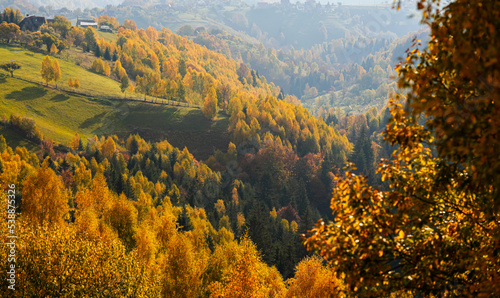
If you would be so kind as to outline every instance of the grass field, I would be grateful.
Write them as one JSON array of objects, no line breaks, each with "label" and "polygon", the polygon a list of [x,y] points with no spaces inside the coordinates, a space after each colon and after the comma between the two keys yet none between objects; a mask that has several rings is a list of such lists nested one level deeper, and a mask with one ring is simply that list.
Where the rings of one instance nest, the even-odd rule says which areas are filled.
[{"label": "grass field", "polygon": [[106,132],[99,121],[91,121],[98,115],[106,115],[113,112],[113,103],[108,100],[99,100],[87,98],[80,96],[71,95],[13,78],[8,77],[4,77],[0,79],[0,114],[5,114],[8,116],[14,114],[33,118],[45,137],[53,139],[56,142],[66,144],[71,140],[76,132],[86,136],[91,136],[100,130]]},{"label": "grass field", "polygon": [[[0,75],[0,115],[4,114],[8,117],[12,114],[33,118],[45,138],[52,139],[57,143],[68,144],[74,136],[78,132],[82,138],[113,134],[125,137],[132,133],[138,133],[147,140],[158,141],[166,139],[175,146],[181,148],[186,147],[198,158],[203,159],[208,158],[214,149],[226,150],[229,142],[229,136],[227,132],[228,118],[220,115],[216,121],[206,120],[200,109],[181,107],[174,107],[134,101],[122,101],[103,98],[75,95],[48,88],[4,75]],[[14,132],[3,128],[0,133],[4,135],[8,141],[9,146],[33,146]]]},{"label": "grass field", "polygon": [[[98,96],[119,97],[124,97],[119,87],[119,83],[108,77],[93,73],[80,66],[76,65],[74,60],[73,62],[62,60],[66,55],[64,50],[61,55],[56,55],[56,59],[59,61],[61,72],[61,78],[57,85],[69,88],[67,83],[70,77],[74,78],[77,77],[80,83],[79,91]],[[41,67],[41,63],[45,55],[40,53],[35,53],[22,48],[0,44],[0,63],[14,60],[21,64],[21,69],[14,72],[14,76],[23,78],[32,81],[43,82],[40,72]],[[67,54],[75,54],[74,50]],[[68,55],[69,59],[74,57]],[[52,81],[51,86],[54,86]]]},{"label": "grass field", "polygon": [[99,30],[96,30],[97,33],[99,37],[99,40],[102,36],[103,37],[105,41],[109,42],[113,41],[116,42],[117,33],[104,32]]}]

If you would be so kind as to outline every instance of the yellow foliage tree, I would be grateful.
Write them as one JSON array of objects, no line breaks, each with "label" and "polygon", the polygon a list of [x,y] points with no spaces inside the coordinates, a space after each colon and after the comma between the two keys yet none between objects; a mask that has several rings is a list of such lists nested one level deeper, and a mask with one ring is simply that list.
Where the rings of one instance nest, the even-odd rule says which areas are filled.
[{"label": "yellow foliage tree", "polygon": [[61,70],[59,64],[59,63],[55,58],[52,64],[53,72],[53,79],[56,85],[56,89],[57,87],[57,82],[61,77]]},{"label": "yellow foliage tree", "polygon": [[[159,297],[161,288],[157,280],[145,271],[145,266],[138,261],[135,254],[127,254],[122,244],[118,241],[110,242],[88,240],[80,236],[73,227],[62,227],[55,225],[32,226],[20,220],[16,222],[21,233],[16,241],[16,297],[50,297],[59,296],[63,293],[72,297],[90,296],[97,297],[105,293],[113,297]],[[0,290],[0,297],[11,297],[13,291],[3,286]]]},{"label": "yellow foliage tree", "polygon": [[104,75],[105,75],[109,77],[111,73],[111,70],[109,64],[110,63],[104,62],[103,61],[104,65],[103,71]]},{"label": "yellow foliage tree", "polygon": [[49,56],[48,55],[43,59],[42,63],[42,67],[40,72],[42,76],[46,83],[46,85],[54,79],[54,70],[52,66],[52,62]]},{"label": "yellow foliage tree", "polygon": [[224,201],[219,199],[215,204],[215,208],[219,215],[219,216],[223,216],[225,214],[226,210],[224,203]]},{"label": "yellow foliage tree", "polygon": [[167,253],[163,267],[163,293],[164,297],[194,297],[201,296],[203,283],[202,276],[206,269],[207,263],[207,254],[205,250],[195,250],[192,244],[188,238],[181,234],[175,234],[169,241],[167,248]]},{"label": "yellow foliage tree", "polygon": [[242,213],[238,213],[237,216],[237,228],[240,230],[244,227],[245,223],[245,218],[243,214]]},{"label": "yellow foliage tree", "polygon": [[114,199],[113,203],[111,207],[108,211],[106,215],[106,220],[114,230],[115,230],[127,249],[130,250],[135,246],[137,225],[137,221],[138,213],[132,202],[127,199],[124,194],[120,194],[119,198]]},{"label": "yellow foliage tree", "polygon": [[104,74],[104,63],[102,59],[98,58],[95,58],[91,66],[91,70],[95,72],[100,74]]},{"label": "yellow foliage tree", "polygon": [[244,237],[239,245],[235,247],[230,244],[224,244],[230,249],[224,252],[228,259],[224,269],[222,271],[223,276],[220,281],[215,281],[210,285],[211,297],[276,297],[286,289],[281,276],[275,267],[268,267],[262,260],[255,246],[248,237]]},{"label": "yellow foliage tree", "polygon": [[116,151],[117,150],[116,145],[112,137],[108,137],[105,143],[102,144],[100,149],[103,155],[109,160],[112,158]]},{"label": "yellow foliage tree", "polygon": [[207,94],[205,97],[204,104],[202,110],[203,113],[207,119],[211,120],[216,116],[218,107],[216,91],[214,87],[210,86],[208,90]]},{"label": "yellow foliage tree", "polygon": [[77,132],[71,142],[70,146],[72,150],[77,151],[79,147],[81,141],[80,137],[78,133]]},{"label": "yellow foliage tree", "polygon": [[431,296],[500,296],[500,261],[498,252],[500,229],[500,160],[498,156],[499,140],[500,82],[500,40],[495,29],[500,27],[500,1],[430,1],[418,0],[417,6],[422,12],[424,23],[430,26],[430,38],[425,46],[417,47],[419,40],[414,40],[414,48],[408,51],[407,57],[397,68],[399,73],[398,88],[408,91],[402,103],[391,99],[390,106],[391,117],[384,133],[386,141],[396,149],[389,160],[382,160],[377,171],[388,186],[381,189],[370,186],[366,177],[354,174],[352,164],[348,165],[345,175],[336,177],[337,182],[332,194],[331,207],[336,219],[334,223],[318,222],[306,242],[309,249],[317,251],[340,273],[344,274],[350,292],[347,296],[388,296],[392,291],[403,290]]},{"label": "yellow foliage tree", "polygon": [[51,55],[56,55],[58,52],[58,50],[54,43],[51,45],[50,52]]},{"label": "yellow foliage tree", "polygon": [[144,262],[147,265],[151,265],[151,262],[154,261],[156,254],[158,250],[158,242],[154,233],[147,223],[143,223],[138,229],[138,231],[135,236],[136,248],[137,254],[140,260]]},{"label": "yellow foliage tree", "polygon": [[287,282],[288,286],[285,297],[289,298],[296,297],[340,297],[344,296],[344,287],[341,280],[337,279],[335,271],[328,265],[324,266],[323,264],[323,260],[316,256],[314,257],[307,257],[300,262],[296,267],[294,277],[289,279]]},{"label": "yellow foliage tree", "polygon": [[23,217],[32,222],[39,225],[46,223],[59,224],[63,223],[64,219],[68,212],[68,196],[64,188],[63,182],[49,166],[48,160],[44,160],[41,168],[37,170],[35,174],[31,176],[25,181],[23,191]]},{"label": "yellow foliage tree", "polygon": [[121,60],[117,60],[114,65],[113,72],[116,77],[120,80],[122,77],[126,76],[126,71],[123,67],[120,61]]}]

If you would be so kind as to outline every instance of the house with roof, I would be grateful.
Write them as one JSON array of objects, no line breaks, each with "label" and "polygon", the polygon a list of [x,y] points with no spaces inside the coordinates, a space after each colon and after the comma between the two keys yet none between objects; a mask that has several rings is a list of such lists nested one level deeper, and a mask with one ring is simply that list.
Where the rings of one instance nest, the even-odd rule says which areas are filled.
[{"label": "house with roof", "polygon": [[39,31],[41,26],[47,23],[45,17],[38,16],[32,15],[27,14],[26,16],[19,24],[20,29],[24,31],[28,30],[29,31],[34,32]]},{"label": "house with roof", "polygon": [[88,27],[92,27],[96,29],[98,28],[98,26],[97,22],[93,19],[81,19],[77,18],[76,26],[79,27],[86,28]]}]

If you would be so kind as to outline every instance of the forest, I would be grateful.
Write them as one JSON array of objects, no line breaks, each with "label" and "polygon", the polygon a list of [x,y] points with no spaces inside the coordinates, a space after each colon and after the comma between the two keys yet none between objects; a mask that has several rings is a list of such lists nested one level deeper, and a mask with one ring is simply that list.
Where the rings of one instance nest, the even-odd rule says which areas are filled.
[{"label": "forest", "polygon": [[[166,28],[138,27],[135,21],[102,14],[94,20],[113,29],[112,34],[75,26],[61,14],[35,32],[24,31],[18,26],[26,13],[8,7],[0,15],[0,52],[6,56],[12,48],[26,57],[17,62],[1,58],[0,126],[0,197],[5,220],[0,223],[6,244],[0,253],[8,277],[0,282],[0,296],[213,297],[411,297],[496,296],[499,291],[499,138],[498,133],[499,97],[500,4],[496,1],[417,1],[416,6],[425,29],[387,41],[381,38],[337,39],[305,50],[265,48],[262,43],[256,47],[224,30],[180,27],[177,34]],[[149,113],[142,116],[143,127],[92,134],[83,129],[107,114],[103,112],[77,126],[61,121],[53,130],[72,134],[60,143],[46,136],[55,134],[45,125],[51,109],[62,111],[63,104],[87,114],[84,105],[68,104],[72,98],[88,98],[101,109],[125,102],[157,108],[159,103],[178,104],[177,112],[190,111],[209,133],[212,124],[223,123],[227,141],[220,141],[208,157],[190,152],[200,144],[175,147],[166,139],[151,136],[146,124],[156,121]],[[359,46],[362,42],[364,51],[348,62],[339,57],[342,52]],[[41,94],[55,91],[50,108],[39,111]],[[360,105],[358,113],[345,113],[348,105]],[[27,91],[35,93],[31,98],[18,98]]]}]

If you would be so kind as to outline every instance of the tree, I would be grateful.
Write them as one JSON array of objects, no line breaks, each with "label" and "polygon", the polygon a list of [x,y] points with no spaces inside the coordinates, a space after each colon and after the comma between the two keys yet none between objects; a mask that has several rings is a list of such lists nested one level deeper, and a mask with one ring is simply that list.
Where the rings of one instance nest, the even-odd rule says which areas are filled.
[{"label": "tree", "polygon": [[202,276],[206,268],[206,251],[196,249],[188,237],[180,234],[176,234],[172,236],[167,245],[168,253],[165,258],[162,273],[162,284],[164,295],[171,297],[193,297],[200,296],[202,281]]},{"label": "tree", "polygon": [[52,64],[53,72],[53,79],[56,85],[56,89],[57,87],[57,82],[61,77],[61,72],[59,64],[57,60],[55,58]]},{"label": "tree", "polygon": [[85,30],[84,36],[84,40],[87,46],[87,49],[90,50],[94,51],[96,50],[97,42],[97,36],[96,38],[97,33],[95,31],[92,27],[87,27]]},{"label": "tree", "polygon": [[73,87],[77,89],[80,88],[80,84],[78,78],[75,77],[73,84]]},{"label": "tree", "polygon": [[84,43],[85,38],[84,31],[81,29],[77,27],[72,27],[67,36],[66,39],[70,42],[76,46],[80,46],[83,41]]},{"label": "tree", "polygon": [[21,31],[18,25],[17,25],[13,23],[9,23],[4,21],[0,25],[0,40],[4,40],[8,43],[12,42],[10,41],[17,38]]},{"label": "tree", "polygon": [[119,25],[119,24],[118,20],[114,17],[109,16],[105,15],[100,15],[97,20],[98,24],[99,27],[103,25],[107,25],[108,26],[112,29],[118,29]]},{"label": "tree", "polygon": [[242,79],[247,79],[248,76],[249,78],[250,72],[250,71],[247,66],[243,63],[240,63],[240,65],[237,71],[238,79],[239,80],[243,83],[246,82]]},{"label": "tree", "polygon": [[499,1],[474,1],[457,0],[437,9],[434,1],[421,1],[416,4],[423,13],[423,21],[431,27],[431,37],[425,50],[414,48],[399,68],[399,88],[409,91],[404,104],[394,101],[391,105],[391,118],[384,134],[389,144],[398,146],[391,160],[384,160],[377,170],[390,184],[388,190],[379,190],[369,186],[365,178],[355,175],[349,170],[343,178],[338,176],[331,203],[336,223],[318,222],[306,242],[309,249],[317,251],[326,258],[337,272],[345,275],[345,282],[354,296],[384,296],[396,290],[405,290],[424,295],[498,296],[500,292],[498,247],[500,196],[500,161],[497,156],[500,143],[498,134],[500,103],[500,69],[500,40],[493,29],[500,27]]},{"label": "tree", "polygon": [[61,224],[68,212],[67,195],[61,180],[49,166],[49,162],[47,158],[43,163],[41,168],[34,175],[29,177],[24,183],[22,207],[24,217],[35,224],[40,225],[44,223]]},{"label": "tree", "polygon": [[342,294],[344,287],[341,281],[335,275],[335,273],[330,266],[324,266],[322,260],[317,256],[315,257],[307,257],[300,262],[296,267],[296,271],[294,277],[286,281],[288,282],[289,287],[286,293],[286,297],[336,297],[343,296]]},{"label": "tree", "polygon": [[177,95],[180,100],[184,100],[185,99],[186,89],[182,81],[183,80],[179,80],[177,92]]},{"label": "tree", "polygon": [[75,151],[79,150],[79,144],[81,143],[81,139],[78,133],[76,133],[72,140],[70,144],[70,148]]},{"label": "tree", "polygon": [[129,79],[127,75],[125,75],[121,77],[120,82],[120,86],[122,93],[126,93],[125,92],[129,86],[130,85],[129,83]]},{"label": "tree", "polygon": [[13,76],[14,71],[20,69],[21,67],[22,66],[18,63],[14,61],[10,62],[8,62],[6,63],[0,64],[0,68],[10,73],[11,75],[12,78]]},{"label": "tree", "polygon": [[114,65],[113,72],[116,77],[117,77],[120,81],[122,77],[127,75],[125,69],[123,68],[121,63],[120,60],[117,60]]},{"label": "tree", "polygon": [[72,78],[70,77],[68,81],[68,86],[71,88],[73,88],[74,84]]},{"label": "tree", "polygon": [[55,44],[53,43],[50,48],[50,54],[52,55],[56,55],[58,51],[58,50]]},{"label": "tree", "polygon": [[275,267],[269,267],[264,264],[256,247],[246,235],[238,245],[232,242],[224,245],[218,246],[214,254],[215,259],[221,259],[220,255],[231,255],[225,263],[227,267],[222,269],[223,278],[219,281],[212,282],[210,289],[213,297],[280,297],[285,288],[281,276]]},{"label": "tree", "polygon": [[99,58],[96,59],[95,58],[91,66],[91,70],[95,72],[100,74],[104,74],[105,72],[105,64],[103,60]]},{"label": "tree", "polygon": [[54,22],[50,23],[47,25],[53,28],[54,28],[55,32],[59,33],[62,38],[66,38],[68,34],[72,27],[71,22],[68,20],[63,16],[57,16],[57,14],[54,18]]},{"label": "tree", "polygon": [[94,49],[94,53],[96,57],[100,57],[102,56],[100,48],[101,47],[97,44],[96,44]]},{"label": "tree", "polygon": [[3,22],[16,24],[17,25],[22,21],[23,17],[23,16],[19,9],[14,10],[13,8],[6,7],[2,13],[0,15],[0,23]]},{"label": "tree", "polygon": [[103,66],[103,71],[104,75],[108,76],[109,77],[111,73],[111,70],[108,62],[103,62],[104,68]]},{"label": "tree", "polygon": [[184,36],[191,36],[195,33],[194,32],[193,28],[189,25],[184,25],[178,29],[178,34]]},{"label": "tree", "polygon": [[49,56],[48,55],[43,59],[42,64],[41,73],[42,77],[45,81],[48,87],[48,83],[52,81],[54,78],[54,70],[52,66],[52,62]]},{"label": "tree", "polygon": [[354,147],[351,157],[351,159],[357,167],[357,173],[362,173],[368,177],[372,178],[373,174],[373,164],[374,160],[373,151],[369,137],[367,132],[368,128],[363,124],[360,131],[356,137],[356,141]]},{"label": "tree", "polygon": [[103,55],[103,57],[104,59],[109,61],[110,60],[112,59],[111,54],[109,48],[110,47],[106,47],[105,51]]},{"label": "tree", "polygon": [[207,119],[211,120],[216,116],[218,107],[217,98],[216,92],[214,87],[210,86],[208,90],[206,97],[205,95],[204,105],[202,109],[203,114],[204,114]]},{"label": "tree", "polygon": [[51,34],[47,33],[44,33],[42,36],[42,41],[44,45],[45,43],[48,52],[51,52],[53,44],[54,45],[55,45],[57,49],[57,44],[59,44],[60,40],[55,36]]},{"label": "tree", "polygon": [[124,28],[134,31],[138,30],[137,29],[137,26],[135,22],[136,21],[125,19],[123,24]]},{"label": "tree", "polygon": [[2,152],[7,149],[8,146],[7,145],[5,138],[2,136],[4,135],[0,135],[0,152]]},{"label": "tree", "polygon": [[178,71],[182,78],[183,77],[185,76],[187,72],[186,61],[183,59],[182,58],[179,62],[178,67]]}]

